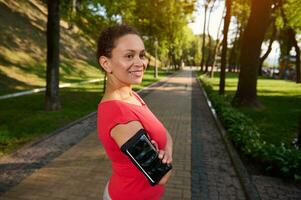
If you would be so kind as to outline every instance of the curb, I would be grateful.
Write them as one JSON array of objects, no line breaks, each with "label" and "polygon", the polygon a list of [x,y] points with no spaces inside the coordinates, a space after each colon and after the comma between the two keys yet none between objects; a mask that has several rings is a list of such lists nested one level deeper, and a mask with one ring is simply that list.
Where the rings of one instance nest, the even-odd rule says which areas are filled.
[{"label": "curb", "polygon": [[226,134],[226,132],[219,119],[213,107],[211,102],[208,97],[206,92],[202,86],[202,84],[196,75],[196,77],[197,81],[205,97],[208,106],[214,119],[216,125],[223,139],[226,146],[227,151],[230,156],[231,160],[236,172],[237,172],[239,180],[241,184],[247,199],[250,200],[261,200],[260,196],[257,190],[255,185],[253,183],[252,179],[244,165],[241,160],[237,152],[231,142],[228,138]]}]

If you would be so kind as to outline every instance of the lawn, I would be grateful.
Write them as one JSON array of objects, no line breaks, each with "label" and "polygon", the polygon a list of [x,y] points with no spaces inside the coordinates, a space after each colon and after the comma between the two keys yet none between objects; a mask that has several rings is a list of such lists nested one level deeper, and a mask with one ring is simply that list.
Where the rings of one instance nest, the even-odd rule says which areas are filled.
[{"label": "lawn", "polygon": [[[60,90],[60,96],[62,107],[61,111],[51,112],[46,112],[44,109],[44,92],[40,93],[13,98],[9,99],[1,100],[0,107],[1,112],[0,117],[0,156],[11,152],[20,147],[26,143],[53,131],[75,120],[92,112],[96,111],[98,102],[99,102],[102,96],[102,82],[92,83],[73,86],[69,88],[64,88]],[[151,68],[146,71],[143,82],[141,86],[134,86],[134,90],[137,90],[156,81],[153,77],[153,72]],[[170,73],[160,70],[159,73],[159,80]]]},{"label": "lawn", "polygon": [[[264,104],[264,109],[258,110],[247,108],[238,109],[248,116],[251,117],[260,130],[263,139],[268,142],[278,145],[282,142],[289,145],[295,136],[296,137],[298,119],[301,114],[301,86],[292,81],[269,79],[260,77],[257,83],[258,99]],[[226,97],[230,102],[233,97],[237,88],[238,78],[238,74],[234,73],[227,73],[226,84]],[[219,79],[219,74],[217,73],[213,79],[205,79],[212,83],[214,90],[218,91]]]}]

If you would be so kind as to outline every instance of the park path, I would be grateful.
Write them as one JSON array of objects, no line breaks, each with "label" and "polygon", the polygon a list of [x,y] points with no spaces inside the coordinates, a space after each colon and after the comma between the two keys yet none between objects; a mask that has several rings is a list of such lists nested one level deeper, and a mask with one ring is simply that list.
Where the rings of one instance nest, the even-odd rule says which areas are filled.
[{"label": "park path", "polygon": [[[174,169],[173,175],[168,183],[163,200],[192,199],[200,200],[198,199],[226,200],[237,199],[241,200],[246,199],[244,190],[240,183],[240,178],[233,166],[228,152],[207,104],[206,99],[192,71],[187,68],[158,84],[143,90],[140,94],[146,102],[150,108],[163,123],[173,137],[174,143],[173,165]],[[36,170],[25,178],[18,184],[0,196],[0,200],[100,200],[106,182],[110,174],[110,163],[99,141],[94,127],[92,131],[79,142],[59,155],[41,168]],[[256,177],[256,184],[261,188],[259,191],[261,195],[262,199],[271,199],[272,195],[278,194],[277,187],[281,189],[278,184],[274,185],[277,188],[269,187],[275,183],[267,182],[264,178]],[[82,123],[82,130],[86,126],[91,126],[91,123]],[[95,120],[95,115],[91,115],[92,121]]]}]

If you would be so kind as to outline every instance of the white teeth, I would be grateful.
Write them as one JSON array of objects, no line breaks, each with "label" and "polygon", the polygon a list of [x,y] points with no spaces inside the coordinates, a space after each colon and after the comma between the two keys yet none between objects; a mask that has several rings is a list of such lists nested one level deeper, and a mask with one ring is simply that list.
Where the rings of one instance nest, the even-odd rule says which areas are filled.
[{"label": "white teeth", "polygon": [[144,71],[132,71],[128,73],[135,75],[136,76],[142,76],[143,72]]}]

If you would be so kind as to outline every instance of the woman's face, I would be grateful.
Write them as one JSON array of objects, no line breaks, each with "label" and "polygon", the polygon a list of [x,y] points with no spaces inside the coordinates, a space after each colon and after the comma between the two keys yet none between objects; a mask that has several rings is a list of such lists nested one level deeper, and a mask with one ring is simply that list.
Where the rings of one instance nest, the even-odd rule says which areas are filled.
[{"label": "woman's face", "polygon": [[133,84],[137,84],[141,83],[143,77],[144,71],[148,65],[147,60],[145,56],[145,49],[144,44],[140,37],[134,34],[128,34],[119,38],[115,43],[115,47],[112,51],[111,57],[109,61],[110,68],[112,73],[110,75],[122,82],[124,84],[128,85]]}]

